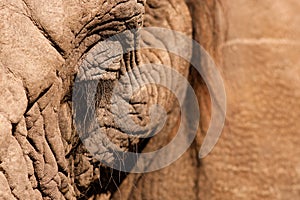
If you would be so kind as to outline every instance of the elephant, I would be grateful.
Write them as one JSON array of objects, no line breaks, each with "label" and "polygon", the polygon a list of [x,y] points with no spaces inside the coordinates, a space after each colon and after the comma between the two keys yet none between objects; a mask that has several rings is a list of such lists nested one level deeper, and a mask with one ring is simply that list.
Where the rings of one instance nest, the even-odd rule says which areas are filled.
[{"label": "elephant", "polygon": [[[35,0],[19,0],[15,1],[1,0],[0,5],[0,59],[0,84],[2,88],[0,98],[0,199],[186,199],[277,199],[298,198],[300,174],[297,155],[299,138],[297,134],[299,127],[296,121],[300,116],[298,101],[299,94],[299,59],[298,54],[300,32],[298,26],[300,19],[296,12],[300,9],[300,3],[295,0],[279,1],[264,1],[170,0],[166,1],[150,0],[117,0],[109,1],[87,0],[82,1],[58,0],[43,2]],[[155,171],[144,173],[132,173],[108,167],[118,152],[152,152],[167,145],[177,134],[182,116],[188,117],[192,114],[181,112],[179,102],[174,94],[166,88],[153,84],[142,86],[139,91],[124,92],[131,94],[124,106],[129,108],[130,119],[141,128],[154,122],[150,128],[134,129],[130,123],[121,123],[130,126],[125,128],[136,134],[129,134],[112,119],[114,115],[112,97],[116,82],[126,73],[132,72],[136,81],[141,74],[141,65],[154,64],[170,66],[190,83],[198,100],[200,119],[196,123],[198,127],[195,139],[183,155],[170,165]],[[190,63],[199,63],[201,67],[207,66],[207,61],[194,46],[180,41],[173,35],[164,36],[147,30],[145,36],[139,33],[143,27],[156,27],[175,31],[199,43],[212,58],[223,79],[227,98],[226,120],[222,134],[213,149],[206,157],[199,159],[198,153],[205,140],[212,114],[212,102],[208,86],[204,79]],[[157,78],[168,80],[181,94],[180,98],[189,104],[182,82],[160,68],[153,67]],[[149,132],[161,122],[160,113],[151,112],[151,106],[156,104],[163,106],[167,118],[157,135],[147,138]],[[137,49],[139,45],[160,45],[166,48],[178,48],[187,53],[188,61],[163,49]],[[155,156],[148,164],[155,165],[160,158]],[[94,148],[91,138],[102,144]],[[192,122],[186,120],[183,125],[190,127]],[[149,79],[154,78],[146,71],[145,76]],[[74,98],[81,101],[77,106]],[[110,63],[103,66],[98,63]],[[88,91],[92,86],[95,91]],[[134,160],[131,167],[136,167]]]}]

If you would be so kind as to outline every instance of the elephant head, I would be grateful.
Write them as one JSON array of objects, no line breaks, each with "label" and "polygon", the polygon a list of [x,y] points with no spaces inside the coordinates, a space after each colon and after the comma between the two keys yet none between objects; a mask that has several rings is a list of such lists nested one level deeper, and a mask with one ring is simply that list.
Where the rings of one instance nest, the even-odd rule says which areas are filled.
[{"label": "elephant head", "polygon": [[[294,0],[280,1],[265,1],[169,0],[165,1],[153,0],[114,0],[110,1],[94,0],[56,0],[45,2],[34,0],[1,0],[0,6],[0,199],[205,199],[299,199],[299,138],[298,134],[299,102],[299,2]],[[201,117],[197,138],[189,149],[173,164],[163,169],[149,173],[130,174],[108,167],[125,159],[126,152],[152,152],[165,146],[173,139],[180,128],[180,116],[191,114],[181,112],[179,104],[182,99],[189,104],[190,99],[185,97],[185,86],[162,66],[170,67],[183,77],[188,78],[198,98]],[[214,102],[210,100],[209,87],[189,63],[199,63],[203,69],[208,63],[195,47],[181,42],[172,34],[163,34],[169,28],[197,41],[213,58],[224,80],[227,98],[227,113],[224,131],[214,150],[202,160],[198,160],[198,150],[205,141],[204,137],[214,110],[209,109]],[[178,100],[171,91],[160,85],[153,84],[154,80],[165,80],[183,93]],[[190,61],[170,52],[170,48],[179,48],[189,55]],[[160,33],[141,27],[160,27]],[[159,46],[163,48],[150,49],[144,46]],[[134,168],[137,160],[133,160],[130,167]],[[149,167],[158,163],[150,160]],[[153,157],[161,161],[167,157]],[[166,112],[158,112],[160,106]],[[184,126],[192,126],[188,120]],[[175,146],[173,152],[177,151],[180,146]],[[157,131],[161,131],[149,140]]]},{"label": "elephant head", "polygon": [[[153,67],[154,74],[139,72],[140,66],[154,63],[171,67],[186,77],[189,70],[189,63],[181,58],[162,50],[140,49],[139,45],[157,43],[168,48],[167,40],[172,40],[172,37],[167,38],[149,31],[140,32],[141,27],[157,26],[174,29],[191,36],[191,25],[187,8],[182,1],[171,1],[167,2],[130,0],[105,2],[99,1],[76,2],[72,1],[53,1],[46,3],[29,0],[12,2],[5,1],[1,2],[0,16],[4,19],[1,23],[1,84],[5,90],[1,97],[1,129],[3,133],[1,141],[1,178],[4,198],[31,199],[68,199],[96,197],[109,191],[113,192],[115,187],[109,179],[110,170],[100,163],[98,159],[108,163],[112,162],[114,152],[140,151],[147,142],[150,132],[161,128],[165,138],[173,138],[169,131],[175,126],[179,116],[179,109],[174,95],[165,88],[154,84],[142,84],[147,79],[165,79],[172,82],[172,76],[158,67]],[[128,72],[133,72],[130,81],[139,81],[141,87],[128,96],[124,105],[128,111],[125,116],[132,122],[123,121],[116,123],[116,116],[123,120],[112,108],[113,104],[111,98],[114,87],[121,77]],[[160,115],[151,116],[151,106],[157,104],[163,107],[168,116],[166,123],[161,123]],[[176,43],[173,37],[173,45],[181,45],[180,48],[190,51],[190,47]],[[130,93],[131,88],[124,85],[123,94]],[[114,172],[120,181],[124,175]],[[172,17],[179,12],[184,12],[181,16]],[[101,188],[98,182],[109,185]],[[173,81],[180,89],[180,82]],[[169,10],[164,15],[160,12],[164,10]],[[95,191],[96,186],[101,189]]]}]

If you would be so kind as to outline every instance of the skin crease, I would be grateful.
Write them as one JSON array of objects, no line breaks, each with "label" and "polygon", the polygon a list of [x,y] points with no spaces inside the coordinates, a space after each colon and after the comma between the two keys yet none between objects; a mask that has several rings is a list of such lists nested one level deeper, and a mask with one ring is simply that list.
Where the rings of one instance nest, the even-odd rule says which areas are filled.
[{"label": "skin crease", "polygon": [[[198,97],[201,114],[200,128],[196,140],[181,158],[166,168],[158,171],[144,174],[121,174],[116,171],[112,172],[99,167],[80,144],[72,125],[70,105],[69,89],[78,64],[92,45],[115,32],[101,24],[97,17],[109,12],[117,2],[91,1],[56,0],[48,2],[29,0],[11,2],[3,0],[0,4],[0,56],[0,87],[4,88],[0,96],[0,199],[174,199],[298,199],[300,175],[299,166],[299,124],[296,120],[300,118],[299,103],[299,61],[300,18],[298,14],[300,3],[296,0],[237,1],[179,0],[160,1],[150,0],[145,4],[144,26],[158,26],[179,31],[199,42],[215,61],[223,77],[227,96],[227,112],[224,130],[216,146],[206,158],[199,160],[197,155],[210,120],[210,99],[205,84],[195,71],[189,68],[189,64],[177,57],[160,52],[141,52],[144,62],[159,62],[172,65],[190,80]],[[149,141],[143,151],[152,151],[166,145],[177,132],[179,111],[175,102],[173,111],[163,132]],[[120,18],[128,14],[121,7],[115,14]],[[121,31],[127,28],[119,23],[112,25]],[[138,3],[131,0],[128,5],[131,9]],[[99,35],[95,31],[95,27],[99,27]],[[140,142],[134,139],[135,144]]]}]

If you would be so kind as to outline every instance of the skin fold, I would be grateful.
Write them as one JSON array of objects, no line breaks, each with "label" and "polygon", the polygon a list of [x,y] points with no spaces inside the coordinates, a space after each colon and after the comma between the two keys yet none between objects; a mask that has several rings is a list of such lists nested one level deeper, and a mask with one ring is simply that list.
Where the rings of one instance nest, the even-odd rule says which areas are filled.
[{"label": "skin fold", "polygon": [[[298,199],[300,192],[298,187],[300,178],[299,163],[299,107],[299,59],[300,18],[298,14],[300,4],[297,0],[278,1],[244,1],[172,0],[162,1],[156,0],[140,1],[130,0],[118,1],[91,0],[87,1],[57,0],[46,2],[35,0],[19,0],[15,1],[1,0],[0,6],[0,199],[131,199],[281,199]],[[100,140],[103,145],[92,150],[107,162],[111,162],[115,151],[151,152],[168,144],[178,131],[180,115],[188,117],[189,113],[181,113],[176,97],[164,87],[148,85],[135,92],[127,104],[132,121],[143,127],[150,122],[150,106],[160,104],[166,111],[168,119],[160,133],[151,139],[142,139],[138,135],[128,135],[113,119],[111,98],[113,87],[119,76],[149,63],[170,66],[191,82],[198,99],[201,117],[196,139],[188,150],[177,160],[166,168],[151,173],[131,174],[108,168],[97,160],[84,146],[80,137],[84,137],[89,144]],[[200,43],[216,63],[224,82],[227,99],[227,110],[226,121],[221,137],[211,153],[200,161],[198,154],[210,120],[211,112],[210,96],[203,80],[186,60],[165,51],[144,49],[135,51],[136,44],[160,43],[167,48],[171,37],[165,38],[149,32],[146,36],[139,38],[139,31],[126,32],[126,30],[137,30],[142,27],[159,27],[175,30]],[[89,109],[91,97],[86,89],[96,87],[96,122],[92,120]],[[125,48],[132,49],[128,53],[111,58],[112,51]],[[173,77],[160,70],[157,77],[171,81]],[[120,33],[126,33],[122,41],[106,39]],[[205,65],[205,59],[191,54],[190,59]],[[174,44],[187,51],[193,50],[190,46],[178,43],[174,39]],[[71,100],[77,96],[83,103],[76,107]],[[79,82],[79,93],[73,94],[73,86]],[[107,65],[101,59],[108,56]],[[82,126],[74,126],[77,119]],[[97,122],[101,128],[94,128]]]}]

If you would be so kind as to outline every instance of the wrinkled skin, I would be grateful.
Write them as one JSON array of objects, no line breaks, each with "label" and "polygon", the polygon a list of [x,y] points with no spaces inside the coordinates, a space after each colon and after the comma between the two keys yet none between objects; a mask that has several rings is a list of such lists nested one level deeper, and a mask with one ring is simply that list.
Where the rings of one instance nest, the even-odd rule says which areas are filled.
[{"label": "wrinkled skin", "polygon": [[[113,161],[112,155],[116,150],[123,151],[140,151],[147,141],[141,140],[136,136],[127,136],[113,120],[110,98],[113,86],[119,74],[123,73],[143,64],[151,63],[162,64],[173,67],[186,77],[189,69],[189,63],[162,51],[145,50],[129,52],[113,60],[113,64],[106,66],[104,75],[98,78],[96,73],[90,73],[102,66],[100,59],[113,49],[111,45],[104,44],[107,38],[130,29],[139,29],[143,26],[155,26],[159,24],[166,28],[172,28],[191,36],[191,23],[185,26],[167,21],[174,13],[169,2],[147,2],[130,0],[109,2],[93,1],[88,2],[60,1],[48,3],[41,3],[34,1],[1,2],[1,16],[4,20],[1,23],[1,86],[6,89],[1,94],[1,154],[1,197],[11,199],[70,199],[109,198],[126,175],[115,170],[111,174],[111,170],[101,164],[86,150],[78,136],[82,137],[86,143],[104,143],[98,149],[94,149],[98,156],[108,163]],[[132,109],[132,118],[134,122],[142,126],[150,121],[148,108],[153,104],[159,104],[164,107],[170,117],[163,131],[167,135],[175,124],[178,117],[178,109],[171,93],[165,89],[154,85],[150,85],[143,88],[133,95],[128,106]],[[101,128],[94,133],[93,122],[84,117],[89,113],[84,104],[72,105],[72,88],[77,72],[80,85],[88,88],[93,84],[99,82],[97,95],[97,118]],[[149,31],[147,37],[141,38],[139,42],[165,42],[167,38],[154,38]],[[125,37],[126,49],[135,44],[136,38],[135,33],[130,33]],[[159,18],[155,7],[169,9],[173,11]],[[185,14],[175,21],[189,22],[188,10],[185,6]],[[83,126],[78,128],[71,122],[75,114],[75,123]],[[115,41],[113,47],[122,46],[119,41]],[[83,90],[83,98],[89,91]],[[161,78],[168,74],[158,73]],[[101,50],[107,46],[111,48]],[[183,2],[179,3],[184,6]]]},{"label": "wrinkled skin", "polygon": [[[0,84],[1,88],[0,105],[0,199],[217,199],[297,199],[300,194],[298,183],[300,179],[298,154],[299,106],[299,57],[300,17],[296,14],[300,7],[299,1],[264,1],[260,2],[244,1],[200,1],[190,0],[186,2],[180,0],[118,1],[53,1],[41,3],[35,0],[11,1],[2,0],[0,4],[0,59]],[[154,26],[168,28],[179,31],[196,40],[206,49],[216,62],[224,80],[227,97],[227,115],[224,130],[219,141],[210,155],[200,161],[197,156],[210,119],[210,98],[201,77],[190,67],[188,62],[166,52],[144,50],[127,54],[117,60],[114,66],[108,66],[108,73],[96,80],[100,80],[97,116],[100,124],[107,134],[104,138],[124,151],[152,151],[165,145],[176,133],[178,127],[179,109],[174,96],[165,89],[157,86],[148,86],[142,89],[130,100],[135,103],[129,104],[135,111],[132,118],[137,124],[143,125],[149,122],[148,108],[153,104],[158,103],[168,111],[168,121],[160,134],[146,141],[123,133],[111,120],[109,99],[113,83],[117,77],[109,67],[116,67],[118,71],[129,70],[143,63],[155,63],[171,66],[190,80],[198,97],[201,114],[200,128],[196,140],[183,156],[171,165],[159,171],[143,174],[126,174],[107,168],[94,159],[81,143],[79,137],[81,129],[76,130],[72,121],[72,88],[76,74],[80,72],[80,67],[92,51],[92,47],[109,37],[126,30],[142,26],[149,27]],[[145,41],[166,43],[167,38],[141,38],[141,42]],[[109,146],[104,145],[106,156],[112,151]],[[82,81],[89,81],[93,79],[83,75]],[[206,63],[197,56],[192,56],[196,61]]]}]

